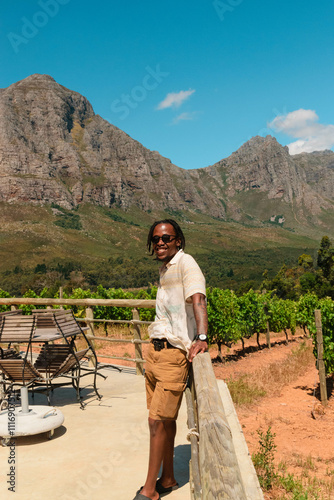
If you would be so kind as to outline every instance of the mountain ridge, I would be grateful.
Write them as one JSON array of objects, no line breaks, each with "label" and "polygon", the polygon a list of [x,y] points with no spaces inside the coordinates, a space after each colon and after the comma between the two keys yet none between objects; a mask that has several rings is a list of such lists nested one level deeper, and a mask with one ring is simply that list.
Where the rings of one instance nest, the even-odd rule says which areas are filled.
[{"label": "mountain ridge", "polygon": [[283,214],[287,225],[323,225],[330,228],[326,214],[334,212],[334,153],[330,151],[307,153],[291,156],[287,147],[283,147],[272,137],[253,137],[228,157],[210,166],[194,170],[182,169],[155,151],[151,151],[121,130],[94,113],[93,107],[84,96],[57,83],[51,76],[34,74],[0,91],[0,202],[10,203],[56,204],[66,209],[72,209],[86,203],[108,208],[117,207],[127,211],[133,207],[146,212],[153,212],[157,210],[199,212],[222,220],[251,221],[255,224],[266,222],[275,214]]}]

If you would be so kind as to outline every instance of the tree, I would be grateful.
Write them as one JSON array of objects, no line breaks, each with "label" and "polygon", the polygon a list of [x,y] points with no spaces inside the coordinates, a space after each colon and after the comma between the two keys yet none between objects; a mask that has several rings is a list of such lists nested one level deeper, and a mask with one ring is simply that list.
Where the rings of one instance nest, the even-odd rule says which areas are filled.
[{"label": "tree", "polygon": [[314,273],[307,272],[300,276],[300,283],[301,291],[305,293],[315,291],[317,286],[317,277],[315,273]]},{"label": "tree", "polygon": [[306,270],[312,268],[313,268],[313,260],[311,256],[307,254],[303,254],[299,256],[298,261],[298,265],[302,267],[302,268]]},{"label": "tree", "polygon": [[297,274],[295,269],[288,269],[286,265],[284,264],[276,275],[271,282],[271,289],[276,291],[277,296],[283,299],[289,299],[293,300],[297,298]]},{"label": "tree", "polygon": [[331,272],[333,268],[334,264],[334,250],[331,242],[328,236],[323,236],[322,241],[321,239],[320,247],[318,251],[317,265],[322,271],[325,279],[329,279],[331,276]]}]

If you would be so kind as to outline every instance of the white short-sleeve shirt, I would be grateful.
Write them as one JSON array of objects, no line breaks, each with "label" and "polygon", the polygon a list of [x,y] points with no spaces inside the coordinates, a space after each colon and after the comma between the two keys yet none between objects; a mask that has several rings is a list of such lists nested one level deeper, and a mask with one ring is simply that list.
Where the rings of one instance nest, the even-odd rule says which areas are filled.
[{"label": "white short-sleeve shirt", "polygon": [[205,279],[198,265],[192,256],[183,252],[183,250],[179,250],[173,258],[167,264],[162,266],[160,270],[160,279],[156,301],[156,314],[155,321],[149,326],[149,334],[151,339],[156,338],[165,338],[173,345],[188,352],[192,342],[197,332],[196,324],[191,296],[196,293],[200,293],[206,296],[206,288]]}]

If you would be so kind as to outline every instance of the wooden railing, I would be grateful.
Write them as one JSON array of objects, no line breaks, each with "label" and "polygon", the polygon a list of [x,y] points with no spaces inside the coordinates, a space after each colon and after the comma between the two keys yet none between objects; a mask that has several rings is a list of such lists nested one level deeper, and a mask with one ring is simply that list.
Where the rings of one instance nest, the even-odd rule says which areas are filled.
[{"label": "wooden railing", "polygon": [[216,499],[243,500],[247,498],[242,480],[238,463],[232,439],[232,433],[227,422],[221,398],[212,366],[211,359],[208,353],[196,355],[192,363],[192,374],[190,388],[185,389],[188,409],[188,417],[189,437],[191,444],[191,461],[190,470],[191,494],[193,500],[212,500]]},{"label": "wooden railing", "polygon": [[[0,298],[0,305],[10,306],[13,310],[19,305],[24,305],[45,306],[49,307],[56,306],[85,306],[85,318],[77,318],[78,321],[85,322],[90,329],[90,333],[86,335],[89,340],[95,349],[95,341],[118,342],[130,343],[134,344],[135,350],[135,357],[133,358],[116,356],[103,354],[103,358],[130,361],[136,363],[136,372],[139,376],[143,374],[143,365],[145,362],[142,355],[142,344],[150,342],[141,339],[140,324],[149,324],[152,322],[146,321],[141,321],[139,318],[138,308],[155,308],[155,300],[119,299],[73,299],[35,298]],[[133,336],[132,340],[115,338],[96,336],[94,330],[94,323],[99,323],[128,324],[133,326]],[[132,308],[132,320],[114,320],[94,319],[93,306],[118,307],[128,307]]]}]

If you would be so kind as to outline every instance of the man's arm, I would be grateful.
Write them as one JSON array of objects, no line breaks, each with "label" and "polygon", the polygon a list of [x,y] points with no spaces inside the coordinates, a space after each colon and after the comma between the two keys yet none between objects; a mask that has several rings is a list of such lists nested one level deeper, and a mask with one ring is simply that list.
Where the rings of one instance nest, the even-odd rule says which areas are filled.
[{"label": "man's arm", "polygon": [[[206,301],[205,296],[201,293],[196,293],[192,296],[192,300],[195,318],[197,329],[197,335],[202,334],[207,335],[208,327],[208,322]],[[205,351],[208,346],[207,342],[198,340],[190,347],[188,358],[190,363],[196,355]]]}]

